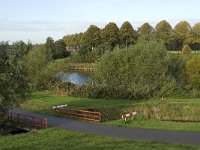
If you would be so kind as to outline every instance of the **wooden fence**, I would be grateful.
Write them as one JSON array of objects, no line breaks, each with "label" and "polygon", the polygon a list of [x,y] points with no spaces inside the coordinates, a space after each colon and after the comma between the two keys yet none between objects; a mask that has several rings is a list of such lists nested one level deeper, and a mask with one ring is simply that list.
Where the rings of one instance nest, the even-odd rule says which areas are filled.
[{"label": "wooden fence", "polygon": [[59,115],[72,118],[78,119],[91,121],[96,122],[102,122],[101,115],[101,113],[99,112],[84,110],[69,110],[61,108],[57,108],[53,110],[56,112],[54,113],[57,113]]},{"label": "wooden fence", "polygon": [[8,112],[8,120],[12,123],[14,123],[22,127],[30,128],[35,129],[47,128],[48,126],[48,119],[46,118],[42,118],[29,115],[16,113],[12,112]]}]

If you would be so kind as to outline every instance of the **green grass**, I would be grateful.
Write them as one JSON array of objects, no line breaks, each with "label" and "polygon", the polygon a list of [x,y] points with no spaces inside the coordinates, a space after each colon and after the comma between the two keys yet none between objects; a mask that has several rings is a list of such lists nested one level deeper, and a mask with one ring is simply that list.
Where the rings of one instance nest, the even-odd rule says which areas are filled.
[{"label": "green grass", "polygon": [[27,110],[33,111],[36,112],[48,113],[52,114],[51,107],[55,105],[68,104],[68,107],[73,108],[91,108],[115,106],[128,105],[138,103],[141,101],[125,100],[115,100],[97,99],[79,98],[75,97],[63,96],[58,96],[56,95],[43,92],[34,92],[28,99],[27,101],[21,104],[21,107]]},{"label": "green grass", "polygon": [[[105,124],[109,125],[129,127],[139,128],[154,129],[166,130],[181,131],[185,131],[200,132],[200,123],[196,122],[184,122],[160,121],[152,118],[156,116],[169,115],[164,113],[166,113],[169,111],[176,117],[173,118],[178,118],[177,115],[183,112],[188,115],[189,118],[191,112],[191,117],[195,113],[200,113],[196,111],[196,107],[198,110],[200,103],[200,99],[177,99],[155,100],[128,100],[124,99],[120,100],[96,99],[80,98],[64,96],[58,96],[53,94],[42,92],[35,92],[30,96],[28,101],[21,104],[22,108],[30,111],[51,114],[55,115],[51,108],[55,105],[66,104],[71,108],[96,108],[102,111],[103,115],[106,111],[106,114],[121,113],[120,109],[124,109],[128,111],[132,111],[132,109],[137,110],[138,114],[137,118],[132,121],[130,119],[129,122],[125,124],[121,120],[117,120],[106,122]],[[151,119],[144,119],[145,114],[147,116],[152,115]],[[160,112],[152,112],[152,110],[156,109],[160,109]],[[178,108],[182,110],[182,112],[175,110],[174,109]],[[164,108],[167,111],[163,111]],[[143,117],[141,115],[143,112]],[[119,111],[120,112],[114,112]]]},{"label": "green grass", "polygon": [[53,128],[48,128],[50,129],[46,129],[35,132],[24,134],[4,136],[0,137],[0,150],[60,150],[73,149],[80,150],[78,149],[95,150],[101,149],[109,150],[113,149],[128,150],[134,149],[135,150],[153,150],[158,149],[169,150],[173,149],[174,150],[199,150],[200,146],[184,145],[170,144],[166,144],[151,142],[134,141],[122,139],[107,137],[94,135],[90,134],[80,133],[69,131],[63,129]]},{"label": "green grass", "polygon": [[75,108],[89,108],[108,107],[128,106],[129,106],[137,104],[144,105],[148,105],[167,104],[184,104],[191,105],[189,104],[196,105],[200,105],[200,99],[176,99],[156,100],[155,99],[149,100],[133,100],[123,99],[119,100],[105,99],[97,99],[81,98],[65,96],[58,96],[53,94],[42,92],[34,92],[28,99],[27,101],[21,104],[21,107],[27,110],[33,111],[36,112],[48,113],[52,114],[51,107],[55,105],[68,104],[68,107]]},{"label": "green grass", "polygon": [[148,120],[136,118],[132,119],[134,120],[130,119],[125,123],[124,124],[123,120],[116,120],[103,123],[107,125],[108,125],[124,127],[133,128],[137,128],[152,129],[161,130],[178,131],[183,131],[196,132],[200,132],[200,123],[196,122],[184,122],[166,121],[152,120]]}]

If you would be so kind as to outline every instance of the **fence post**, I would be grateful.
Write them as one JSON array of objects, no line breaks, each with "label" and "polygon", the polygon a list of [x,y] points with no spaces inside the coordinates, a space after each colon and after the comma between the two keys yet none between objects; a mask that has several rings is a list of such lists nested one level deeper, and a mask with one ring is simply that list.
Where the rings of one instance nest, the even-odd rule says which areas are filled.
[{"label": "fence post", "polygon": [[34,117],[32,115],[32,128],[34,128]]},{"label": "fence post", "polygon": [[49,119],[45,118],[45,128],[48,128],[48,120]]},{"label": "fence post", "polygon": [[99,111],[99,121],[102,122],[101,113]]}]

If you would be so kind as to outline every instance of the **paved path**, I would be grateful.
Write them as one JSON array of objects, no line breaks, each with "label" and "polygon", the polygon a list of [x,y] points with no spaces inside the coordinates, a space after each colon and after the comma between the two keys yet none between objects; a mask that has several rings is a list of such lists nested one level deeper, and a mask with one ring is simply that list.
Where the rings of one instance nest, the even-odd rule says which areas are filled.
[{"label": "paved path", "polygon": [[56,116],[53,116],[36,113],[29,112],[18,108],[14,109],[13,108],[13,112],[20,113],[25,113],[31,115],[33,115],[39,117],[47,117],[49,126],[57,127],[62,128],[69,130],[82,132],[89,133],[106,136],[136,140],[146,141],[153,142],[169,143],[180,144],[185,144],[200,145],[200,131],[199,133],[185,132],[163,131],[159,130],[152,130],[133,128],[129,128],[117,127],[102,125],[94,124],[87,122],[79,120],[75,120]]}]

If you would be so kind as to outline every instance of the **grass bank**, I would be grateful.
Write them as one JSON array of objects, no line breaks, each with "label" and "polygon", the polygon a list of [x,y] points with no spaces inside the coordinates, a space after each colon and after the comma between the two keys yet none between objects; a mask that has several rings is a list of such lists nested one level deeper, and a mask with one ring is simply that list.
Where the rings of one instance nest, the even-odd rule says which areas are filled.
[{"label": "grass bank", "polygon": [[[68,104],[68,108],[81,109],[87,109],[91,108],[101,112],[104,120],[106,124],[118,126],[131,127],[153,129],[157,129],[179,131],[187,131],[200,132],[200,122],[190,122],[200,119],[200,99],[178,99],[156,100],[131,100],[123,99],[119,100],[105,99],[94,99],[82,98],[63,96],[58,96],[53,94],[41,92],[35,92],[30,96],[28,101],[21,104],[22,108],[30,111],[50,114],[55,115],[51,108],[55,105]],[[137,111],[138,115],[132,120],[125,124],[123,122],[120,118],[122,113],[131,111]],[[162,120],[169,120],[167,121],[160,121]],[[182,122],[184,121],[190,121],[188,122]]]},{"label": "grass bank", "polygon": [[164,121],[149,119],[145,119],[137,118],[137,117],[132,120],[133,119],[129,119],[125,124],[122,119],[110,121],[108,122],[103,123],[107,125],[108,125],[124,127],[131,128],[140,128],[151,129],[160,130],[177,131],[181,131],[196,132],[200,132],[200,123],[196,122],[182,122],[168,121]]},{"label": "grass bank", "polygon": [[198,146],[185,145],[167,144],[163,144],[159,143],[134,141],[115,138],[100,136],[89,134],[79,133],[56,128],[48,128],[50,129],[46,129],[35,132],[30,133],[11,136],[0,137],[0,149],[3,150],[25,150],[29,149],[46,150],[52,150],[75,149],[85,149],[89,150],[108,149],[108,150],[113,149],[121,149],[119,150],[126,149],[143,150],[160,149],[167,150],[171,149],[176,150],[196,150],[200,149],[200,147]]}]

